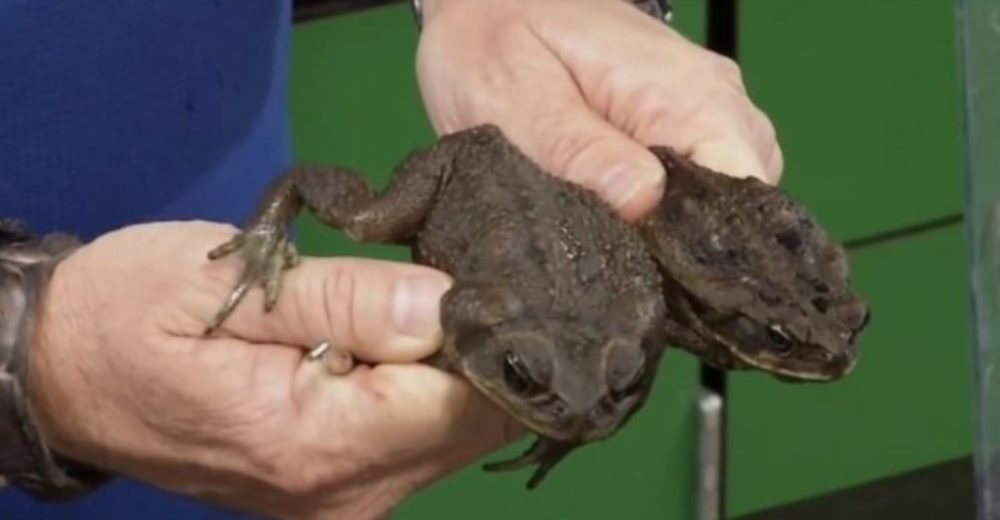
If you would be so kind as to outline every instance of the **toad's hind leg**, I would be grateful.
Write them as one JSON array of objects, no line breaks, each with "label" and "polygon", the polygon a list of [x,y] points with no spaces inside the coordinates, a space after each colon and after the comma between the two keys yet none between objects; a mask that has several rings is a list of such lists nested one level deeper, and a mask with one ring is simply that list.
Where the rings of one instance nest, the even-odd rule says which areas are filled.
[{"label": "toad's hind leg", "polygon": [[249,224],[230,240],[209,252],[209,259],[214,260],[236,253],[242,258],[244,266],[238,282],[206,329],[205,334],[210,334],[224,323],[255,282],[265,289],[265,312],[270,311],[277,302],[283,271],[294,266],[299,261],[287,229],[303,207],[307,208],[324,224],[344,231],[355,240],[362,242],[404,242],[416,234],[451,163],[450,156],[439,147],[428,150],[412,154],[397,170],[385,191],[377,196],[361,174],[347,168],[310,166],[290,169],[277,179],[267,192]]}]

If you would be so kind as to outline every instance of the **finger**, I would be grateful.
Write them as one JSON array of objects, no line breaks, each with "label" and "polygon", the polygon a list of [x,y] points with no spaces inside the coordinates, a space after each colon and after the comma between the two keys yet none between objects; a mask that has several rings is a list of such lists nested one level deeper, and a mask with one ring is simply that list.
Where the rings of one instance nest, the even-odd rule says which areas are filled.
[{"label": "finger", "polygon": [[[439,347],[442,337],[439,314],[440,298],[450,285],[450,279],[443,273],[423,266],[357,258],[303,258],[299,265],[284,272],[281,290],[274,310],[264,313],[264,291],[255,286],[224,324],[220,332],[250,341],[294,345],[311,350],[326,341],[336,360],[348,356],[370,362],[410,362],[429,356]],[[229,276],[222,276],[223,281],[210,292],[216,298],[232,288],[225,283]],[[215,298],[202,298],[201,307],[211,306]],[[239,262],[228,265],[234,280]]]},{"label": "finger", "polygon": [[748,145],[745,141],[733,139],[734,140],[710,140],[697,143],[690,154],[692,160],[707,168],[736,177],[743,177],[754,176],[771,183],[777,180],[768,174],[768,168],[764,166],[757,151]]},{"label": "finger", "polygon": [[589,110],[581,100],[578,104],[545,114],[546,110],[511,110],[516,116],[535,114],[530,120],[510,120],[504,127],[514,142],[527,143],[526,152],[553,174],[582,185],[596,192],[625,218],[634,219],[649,211],[661,197],[666,179],[662,165],[648,149],[630,138]]},{"label": "finger", "polygon": [[[565,67],[552,56],[533,63],[533,68],[545,70],[533,76],[513,76],[504,86],[505,95],[497,96],[483,108],[480,117],[498,125],[509,139],[545,171],[593,190],[625,218],[632,219],[644,214],[656,204],[662,195],[665,179],[663,167],[651,152],[590,109]],[[536,41],[541,54],[547,52],[540,41]]]},{"label": "finger", "polygon": [[[574,79],[589,104],[643,145],[670,145],[709,167],[734,176],[754,176],[775,184],[780,176],[782,163],[773,126],[767,116],[754,105],[747,95],[739,65],[732,60],[697,46],[666,26],[654,22],[625,3],[611,2],[598,5],[571,4],[564,7],[574,9],[577,16],[539,18],[537,34],[574,72]],[[647,57],[623,69],[615,53],[600,52],[600,44],[617,40],[621,53]],[[606,22],[594,25],[595,34],[589,39],[576,38],[578,23],[603,17]]]},{"label": "finger", "polygon": [[[512,142],[545,171],[593,190],[628,219],[649,210],[660,198],[664,182],[663,168],[651,153],[593,111],[582,95],[572,74],[546,44],[523,25],[508,21],[506,28],[489,27],[491,45],[475,45],[465,48],[449,46],[449,60],[435,60],[425,57],[419,62],[422,88],[430,107],[429,112],[438,132],[448,133],[486,122],[497,125]],[[467,74],[479,95],[470,98],[442,92],[441,78]],[[441,48],[452,35],[430,30],[422,39],[422,50]],[[476,63],[475,74],[456,70],[454,63]],[[498,49],[511,60],[497,59],[494,52]],[[468,3],[467,8],[479,8]]]},{"label": "finger", "polygon": [[[774,128],[769,119],[746,98],[729,95],[722,97],[725,101],[714,107],[704,110],[692,117],[690,134],[687,139],[679,139],[686,144],[686,151],[693,160],[711,169],[737,177],[753,176],[772,184],[777,184],[781,175],[782,159]],[[662,135],[669,133],[662,122],[650,126],[649,134]]]},{"label": "finger", "polygon": [[702,110],[679,124],[663,118],[651,119],[637,131],[637,139],[650,143],[668,143],[700,164],[716,171],[736,177],[753,176],[775,185],[781,177],[781,154],[770,123],[764,115],[746,102],[737,102],[729,105],[722,104]]}]

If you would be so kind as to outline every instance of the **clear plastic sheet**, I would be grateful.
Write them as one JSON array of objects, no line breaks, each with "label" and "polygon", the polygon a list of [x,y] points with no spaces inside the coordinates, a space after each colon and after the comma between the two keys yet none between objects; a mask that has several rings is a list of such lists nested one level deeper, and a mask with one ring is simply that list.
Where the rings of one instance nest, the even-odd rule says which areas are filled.
[{"label": "clear plastic sheet", "polygon": [[977,437],[975,446],[979,516],[980,520],[1000,520],[1000,0],[956,0],[959,44],[965,107],[965,147],[967,196],[965,213],[968,237],[975,333],[975,357]]}]

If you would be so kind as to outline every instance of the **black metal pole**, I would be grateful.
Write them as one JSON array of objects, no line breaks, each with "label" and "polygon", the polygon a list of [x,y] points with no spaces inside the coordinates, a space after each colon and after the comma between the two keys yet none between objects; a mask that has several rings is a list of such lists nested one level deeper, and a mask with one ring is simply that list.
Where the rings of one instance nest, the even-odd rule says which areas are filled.
[{"label": "black metal pole", "polygon": [[[737,0],[707,0],[707,48],[738,61],[738,15]],[[700,380],[703,388],[716,394],[722,399],[722,405],[720,431],[722,431],[719,462],[721,470],[719,482],[719,505],[718,518],[722,519],[726,518],[728,460],[727,453],[728,424],[727,373],[702,363],[701,367]]]}]

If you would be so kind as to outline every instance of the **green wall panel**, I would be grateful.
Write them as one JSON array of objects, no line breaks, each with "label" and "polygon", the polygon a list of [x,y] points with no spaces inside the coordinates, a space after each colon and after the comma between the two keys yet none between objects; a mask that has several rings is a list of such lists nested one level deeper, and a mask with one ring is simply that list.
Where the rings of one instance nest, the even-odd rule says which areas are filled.
[{"label": "green wall panel", "polygon": [[739,50],[748,89],[757,103],[774,121],[786,160],[784,185],[816,211],[820,219],[842,238],[855,238],[961,211],[961,148],[960,91],[957,74],[953,0],[752,0],[739,2]]},{"label": "green wall panel", "polygon": [[[299,25],[294,33],[290,107],[296,161],[344,165],[363,171],[376,187],[384,186],[393,168],[408,152],[432,142],[434,134],[427,120],[417,88],[413,58],[417,37],[410,10],[401,6],[376,9]],[[399,260],[409,260],[408,254],[402,247],[354,244],[344,234],[321,227],[310,215],[299,220],[300,245],[305,253],[370,256]]]},{"label": "green wall panel", "polygon": [[971,452],[973,434],[971,336],[967,298],[966,258],[961,227],[954,226],[898,242],[890,242],[861,250],[852,256],[854,284],[869,302],[872,310],[872,324],[862,338],[862,355],[856,370],[842,381],[826,384],[787,384],[759,374],[735,374],[730,381],[729,468],[729,504],[734,515],[814,495]]},{"label": "green wall panel", "polygon": [[[658,384],[647,406],[625,430],[611,440],[582,449],[559,466],[539,489],[529,492],[523,488],[530,473],[486,474],[476,464],[417,495],[401,507],[397,519],[464,518],[471,515],[482,520],[519,518],[546,519],[566,515],[572,518],[687,519],[694,515],[695,398],[698,391],[696,362],[683,352],[671,352],[666,356]],[[322,162],[352,166],[366,172],[374,184],[382,187],[395,163],[412,149],[430,143],[434,137],[421,104],[412,60],[417,36],[407,6],[392,6],[298,26],[295,32],[291,107],[297,159],[301,162]],[[299,238],[303,252],[319,255],[359,255],[408,261],[408,253],[399,247],[353,244],[340,233],[324,229],[308,216],[299,220]],[[702,0],[676,0],[677,26],[690,37],[701,42],[705,18]],[[486,461],[516,453],[526,447],[524,442],[482,459]]]}]

